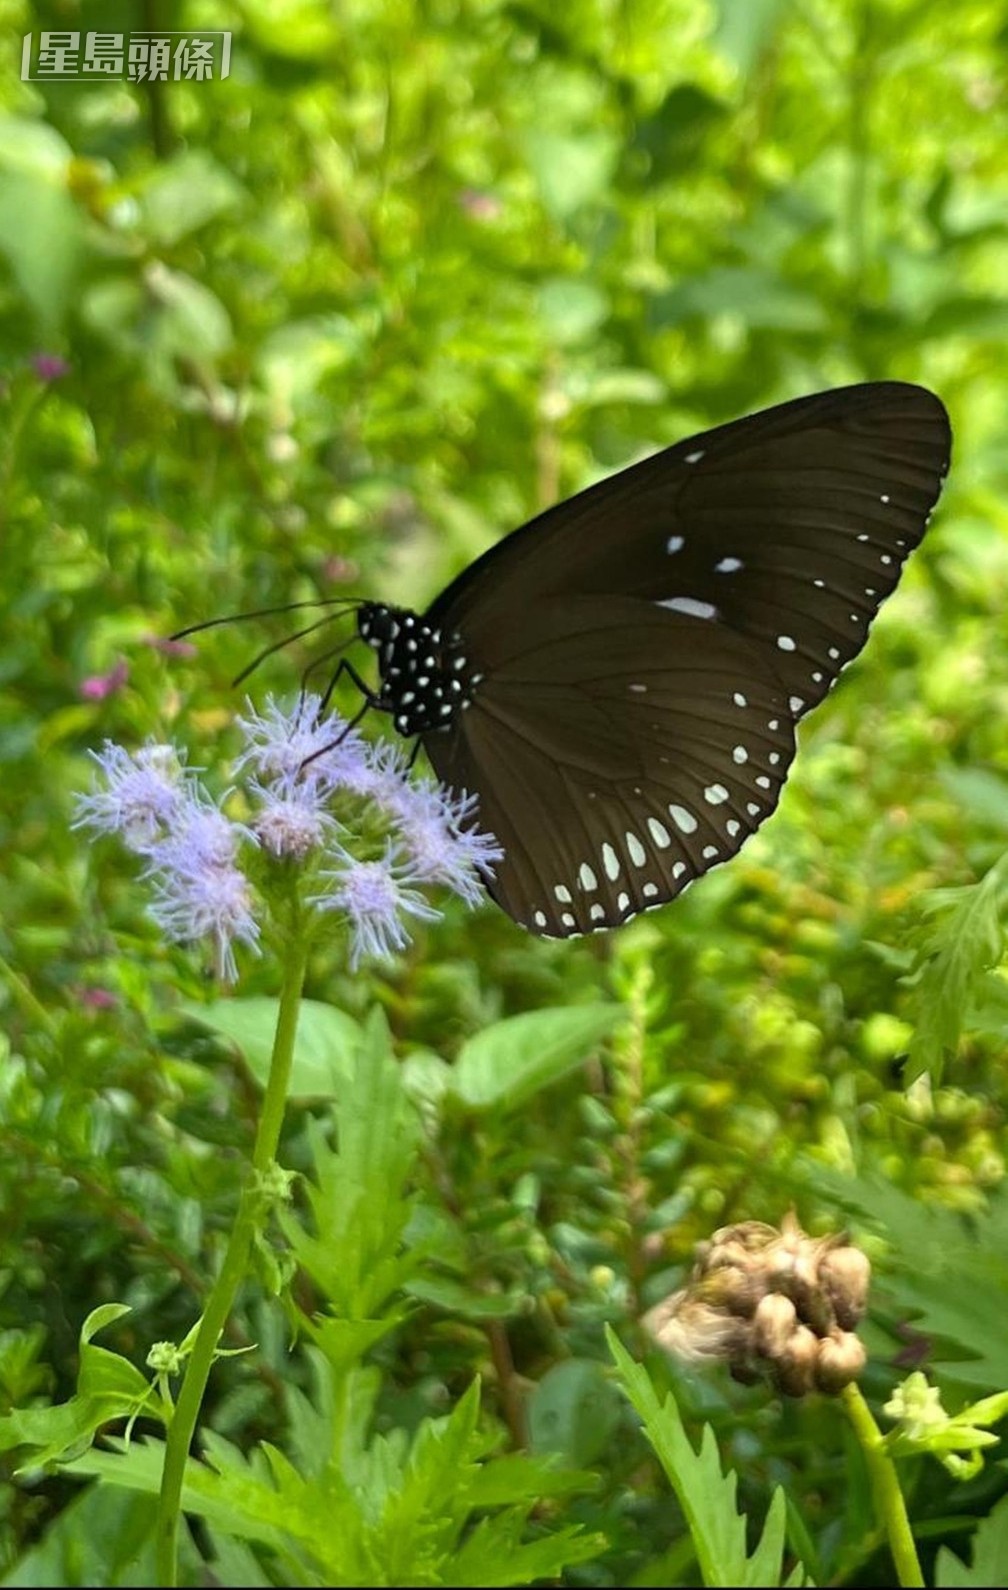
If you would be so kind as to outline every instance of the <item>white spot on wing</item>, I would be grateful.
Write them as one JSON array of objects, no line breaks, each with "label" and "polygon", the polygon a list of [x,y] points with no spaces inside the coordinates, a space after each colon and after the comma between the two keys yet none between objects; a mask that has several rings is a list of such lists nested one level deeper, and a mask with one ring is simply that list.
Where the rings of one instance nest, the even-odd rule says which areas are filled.
[{"label": "white spot on wing", "polygon": [[805,704],[803,699],[793,694],[789,699],[789,708],[793,713],[797,713],[801,711]]},{"label": "white spot on wing", "polygon": [[729,819],[726,824],[726,830],[730,838],[736,837],[740,829],[740,823],[735,819]]},{"label": "white spot on wing", "polygon": [[647,689],[647,685],[640,683],[631,683],[628,687],[629,691],[639,693],[646,693]]},{"label": "white spot on wing", "polygon": [[641,867],[645,864],[647,857],[646,851],[637,836],[627,830],[625,835],[628,851],[632,862],[636,867]]},{"label": "white spot on wing", "polygon": [[670,835],[664,825],[657,819],[653,817],[648,817],[648,829],[655,844],[660,848],[668,848],[671,843]]},{"label": "white spot on wing", "polygon": [[742,765],[746,763],[748,759],[748,753],[745,747],[737,744],[732,750],[733,761],[738,765]]},{"label": "white spot on wing", "polygon": [[620,868],[619,861],[613,848],[609,843],[605,842],[602,847],[602,857],[606,875],[611,881],[615,881],[619,876]]},{"label": "white spot on wing", "polygon": [[733,695],[733,701],[735,705],[741,708],[745,708],[748,704],[747,699],[743,693],[739,692],[735,692]]},{"label": "white spot on wing", "polygon": [[652,882],[646,882],[643,886],[643,895],[647,898],[654,898],[659,892],[657,885]]},{"label": "white spot on wing", "polygon": [[740,570],[745,566],[740,559],[729,556],[721,559],[715,566],[715,572],[724,573],[732,573]]},{"label": "white spot on wing", "polygon": [[702,460],[704,456],[704,450],[700,449],[685,455],[684,461],[688,464],[694,464]]},{"label": "white spot on wing", "polygon": [[678,879],[686,870],[686,864],[680,860],[674,863],[672,870],[673,879]]},{"label": "white spot on wing", "polygon": [[682,806],[674,803],[669,805],[668,810],[676,825],[682,832],[688,834],[694,832],[698,826],[696,818]]},{"label": "white spot on wing", "polygon": [[794,640],[791,636],[782,634],[777,637],[777,645],[779,649],[790,652],[796,650],[796,645]]},{"label": "white spot on wing", "polygon": [[679,552],[682,548],[684,544],[684,538],[680,535],[674,535],[669,537],[666,543],[666,552],[671,555]]},{"label": "white spot on wing", "polygon": [[561,915],[561,923],[565,926],[570,928],[576,926],[576,918],[571,912],[563,912]]},{"label": "white spot on wing", "polygon": [[714,619],[718,617],[718,609],[712,604],[686,596],[669,598],[659,601],[656,605],[691,616],[707,620]]},{"label": "white spot on wing", "polygon": [[729,796],[728,791],[722,784],[713,784],[704,788],[704,797],[707,802],[712,805],[720,804],[728,800]]},{"label": "white spot on wing", "polygon": [[596,921],[604,919],[605,915],[604,907],[599,903],[594,903],[590,908],[590,918]]},{"label": "white spot on wing", "polygon": [[617,906],[620,911],[625,911],[629,908],[630,900],[629,895],[625,892],[621,892],[617,898]]},{"label": "white spot on wing", "polygon": [[701,852],[704,859],[712,859],[719,854],[718,848],[713,845],[706,845]]},{"label": "white spot on wing", "polygon": [[567,904],[571,903],[572,898],[569,889],[564,885],[559,884],[554,887],[554,895],[558,902]]},{"label": "white spot on wing", "polygon": [[596,875],[592,868],[586,863],[582,863],[579,870],[579,882],[582,889],[587,892],[592,892],[596,890],[598,886]]},{"label": "white spot on wing", "polygon": [[534,911],[534,921],[537,926],[544,927],[547,925],[547,916],[540,910]]}]

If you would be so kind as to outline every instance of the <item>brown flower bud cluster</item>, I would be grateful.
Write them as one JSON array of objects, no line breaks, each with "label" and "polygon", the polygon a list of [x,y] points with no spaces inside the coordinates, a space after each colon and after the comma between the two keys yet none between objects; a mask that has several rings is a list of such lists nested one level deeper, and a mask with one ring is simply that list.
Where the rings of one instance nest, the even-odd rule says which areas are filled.
[{"label": "brown flower bud cluster", "polygon": [[665,1350],[690,1362],[726,1359],[735,1377],[749,1383],[767,1372],[781,1393],[798,1398],[814,1390],[834,1395],[858,1377],[865,1364],[865,1350],[853,1331],[865,1312],[870,1276],[870,1261],[841,1234],[815,1239],[802,1231],[793,1215],[786,1215],[779,1228],[752,1220],[722,1228],[700,1247],[689,1283],[650,1310],[641,1323]]}]

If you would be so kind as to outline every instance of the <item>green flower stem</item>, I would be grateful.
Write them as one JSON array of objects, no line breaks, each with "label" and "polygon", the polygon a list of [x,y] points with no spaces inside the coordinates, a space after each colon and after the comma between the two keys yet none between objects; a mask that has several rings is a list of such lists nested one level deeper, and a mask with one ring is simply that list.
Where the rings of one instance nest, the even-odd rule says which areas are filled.
[{"label": "green flower stem", "polygon": [[841,1400],[863,1452],[869,1472],[877,1515],[886,1532],[899,1585],[922,1588],[925,1584],[895,1466],[883,1437],[858,1387],[852,1383],[841,1394]]},{"label": "green flower stem", "polygon": [[175,1410],[168,1430],[156,1528],[158,1583],[169,1588],[177,1585],[177,1532],[186,1463],[218,1341],[248,1268],[249,1254],[263,1212],[258,1180],[274,1161],[284,1116],[307,956],[307,945],[296,937],[291,943],[285,967],[270,1067],[255,1143],[251,1172],[245,1184],[220,1271],[210,1292],[188,1361]]}]

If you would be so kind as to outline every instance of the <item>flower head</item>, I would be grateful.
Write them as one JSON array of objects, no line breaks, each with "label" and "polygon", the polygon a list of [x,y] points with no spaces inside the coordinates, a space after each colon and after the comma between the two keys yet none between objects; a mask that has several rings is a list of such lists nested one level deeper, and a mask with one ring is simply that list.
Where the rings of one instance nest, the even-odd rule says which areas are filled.
[{"label": "flower head", "polygon": [[341,848],[339,866],[321,874],[332,881],[332,887],[313,901],[324,910],[335,910],[345,914],[351,929],[351,968],[356,969],[364,957],[386,958],[395,950],[404,948],[410,940],[404,921],[410,917],[420,920],[436,920],[440,914],[411,884],[417,880],[415,871],[399,856],[390,844],[381,860],[359,861]]},{"label": "flower head", "polygon": [[367,748],[361,736],[335,714],[323,718],[321,697],[314,694],[302,695],[292,710],[287,711],[270,696],[261,714],[249,702],[248,713],[237,720],[246,737],[246,747],[235,763],[238,771],[249,766],[263,782],[290,785],[293,780],[310,781],[331,791],[338,788],[361,789],[369,782]]},{"label": "flower head", "polygon": [[189,797],[183,758],[173,747],[150,741],[133,754],[107,740],[101,751],[91,754],[98,767],[104,786],[77,798],[74,827],[86,826],[99,833],[117,834],[132,851],[144,853],[159,838],[165,837]]},{"label": "flower head", "polygon": [[216,975],[226,981],[236,981],[237,971],[233,946],[236,941],[257,949],[260,929],[253,913],[253,898],[248,880],[236,865],[229,863],[188,867],[178,865],[178,857],[165,854],[156,860],[151,874],[155,896],[150,911],[169,939],[183,943],[209,938],[213,947]]},{"label": "flower head", "polygon": [[865,1312],[869,1262],[840,1235],[815,1240],[804,1233],[793,1216],[786,1216],[779,1228],[751,1220],[723,1228],[697,1249],[697,1260],[688,1285],[657,1304],[642,1322],[663,1348],[685,1360],[726,1359],[737,1379],[750,1380],[767,1370],[782,1393],[800,1397],[814,1390],[834,1395],[859,1376],[866,1362],[864,1348],[852,1329]]},{"label": "flower head", "polygon": [[504,853],[493,836],[475,828],[476,798],[465,794],[458,796],[433,784],[411,784],[404,781],[396,810],[397,830],[403,848],[413,865],[419,880],[447,885],[468,904],[474,906],[481,901],[483,887],[480,876],[492,875],[492,863],[501,859]]},{"label": "flower head", "polygon": [[338,825],[324,809],[324,794],[315,782],[287,779],[268,787],[254,780],[251,786],[258,801],[258,811],[252,822],[252,831],[264,849],[274,857],[302,860],[312,851],[318,849]]}]

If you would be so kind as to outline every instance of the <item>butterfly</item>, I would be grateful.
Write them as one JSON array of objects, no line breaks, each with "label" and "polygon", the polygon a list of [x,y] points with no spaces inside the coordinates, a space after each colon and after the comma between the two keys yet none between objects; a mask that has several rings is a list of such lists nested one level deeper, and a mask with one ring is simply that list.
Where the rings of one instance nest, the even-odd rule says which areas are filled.
[{"label": "butterfly", "polygon": [[565,937],[615,926],[678,895],[697,877],[733,856],[775,808],[796,750],[796,724],[821,700],[865,643],[870,624],[923,534],[947,473],[952,435],[944,405],[926,388],[881,381],[835,389],[785,403],[691,437],[603,480],[534,518],[479,557],[422,613],[369,601],[357,607],[357,634],[376,654],[380,686],[367,697],[405,738],[418,738],[441,784],[477,796],[479,825],[504,848],[489,891],[505,912],[535,935]]}]

